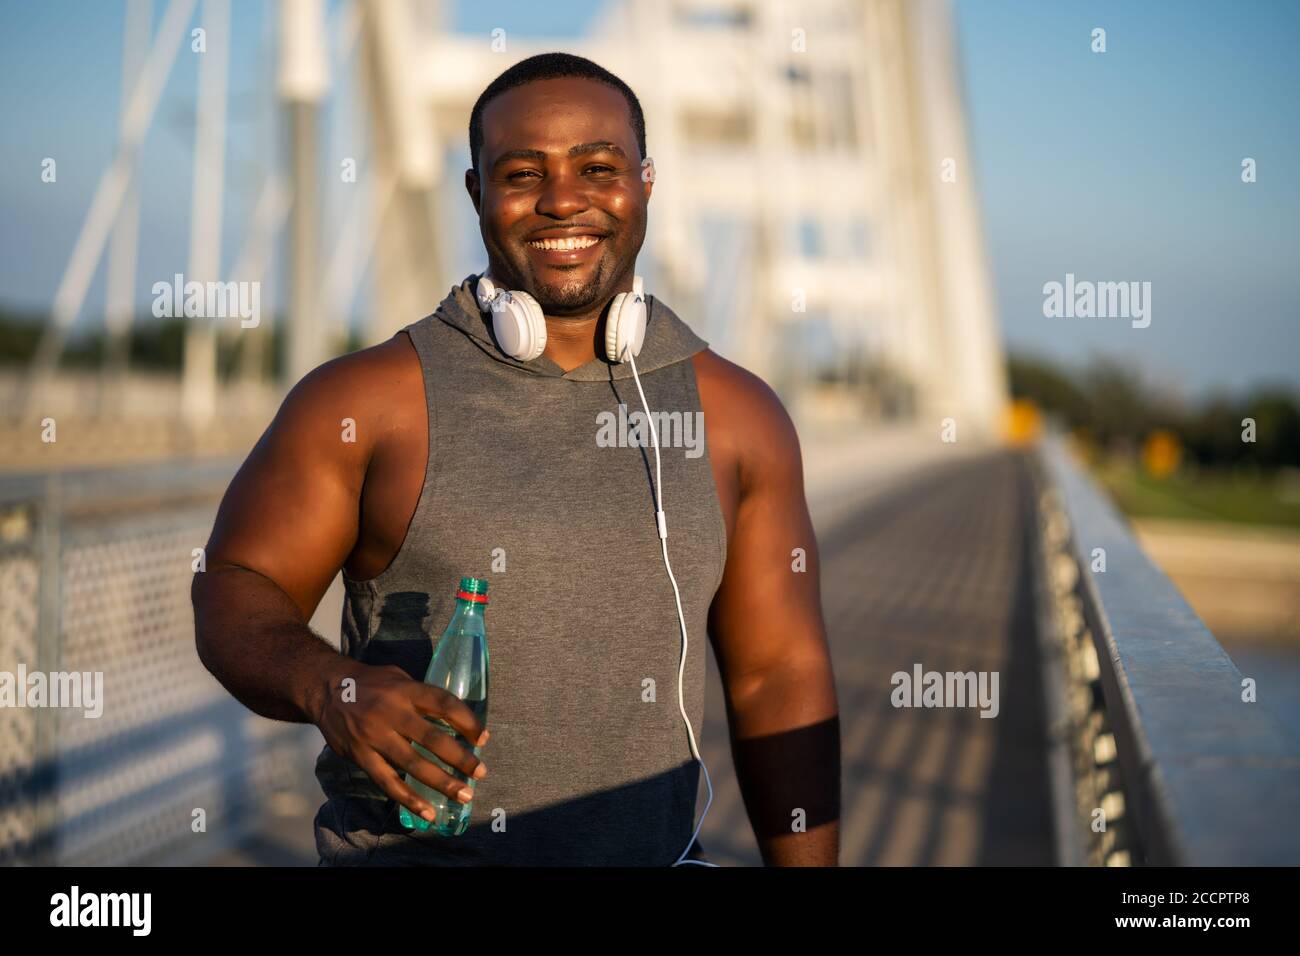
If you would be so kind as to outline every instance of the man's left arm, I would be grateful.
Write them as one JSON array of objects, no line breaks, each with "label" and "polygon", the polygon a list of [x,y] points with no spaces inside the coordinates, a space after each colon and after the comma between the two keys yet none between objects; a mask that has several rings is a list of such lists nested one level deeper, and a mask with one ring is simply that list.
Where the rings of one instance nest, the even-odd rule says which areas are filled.
[{"label": "man's left arm", "polygon": [[724,686],[733,759],[742,796],[765,863],[771,866],[838,866],[840,781],[840,737],[837,698],[821,606],[819,553],[805,498],[799,441],[794,426],[776,395],[758,378],[731,365],[731,388],[726,390],[728,441],[739,464],[737,511],[723,580],[709,612],[710,635]]}]

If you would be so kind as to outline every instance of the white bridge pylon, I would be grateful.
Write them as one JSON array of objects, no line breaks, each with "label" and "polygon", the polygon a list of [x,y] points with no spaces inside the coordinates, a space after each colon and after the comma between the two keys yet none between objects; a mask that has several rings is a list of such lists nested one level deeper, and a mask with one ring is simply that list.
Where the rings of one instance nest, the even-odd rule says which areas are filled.
[{"label": "white bridge pylon", "polygon": [[[642,101],[657,174],[649,230],[638,271],[716,350],[783,388],[808,385],[798,377],[869,366],[907,384],[916,416],[965,420],[976,434],[997,432],[1006,403],[1005,372],[980,228],[947,0],[680,0],[613,0],[580,40],[515,37],[507,22],[487,37],[442,30],[442,4],[409,0],[353,0],[327,17],[323,0],[282,0],[276,49],[278,111],[288,131],[284,171],[270,171],[228,281],[268,280],[279,235],[288,232],[284,388],[331,355],[331,339],[346,324],[368,268],[373,283],[362,340],[371,344],[427,313],[483,254],[460,248],[466,140],[469,111],[482,89],[509,65],[536,53],[563,50],[585,56],[621,75]],[[195,0],[171,0],[141,66],[128,70],[150,0],[130,0],[123,79],[130,87],[116,156],[101,181],[56,296],[53,314],[31,371],[28,410],[49,378],[111,233],[110,327],[123,325],[122,273],[134,272],[133,184],[140,145],[196,8]],[[220,280],[222,165],[226,118],[226,52],[212,46],[229,28],[228,0],[204,0],[199,10],[210,44],[201,69],[188,280]],[[217,407],[216,331],[201,320],[186,332],[182,413],[200,427]],[[359,142],[321,144],[323,104],[348,76]],[[357,182],[338,189],[339,148],[356,163]],[[325,200],[340,205],[335,235],[321,237]],[[830,341],[829,356],[811,351],[818,340]]]}]

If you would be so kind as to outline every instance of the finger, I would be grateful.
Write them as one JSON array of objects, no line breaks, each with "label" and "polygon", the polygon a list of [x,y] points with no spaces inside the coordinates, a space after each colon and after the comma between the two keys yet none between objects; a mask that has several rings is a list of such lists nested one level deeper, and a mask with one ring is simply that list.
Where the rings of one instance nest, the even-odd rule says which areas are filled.
[{"label": "finger", "polygon": [[433,822],[436,817],[436,808],[407,785],[398,773],[375,751],[371,750],[357,760],[358,765],[365,771],[370,778],[388,797],[429,822]]},{"label": "finger", "polygon": [[402,721],[396,729],[407,739],[416,741],[468,778],[481,779],[486,775],[487,769],[483,761],[458,738],[453,737],[443,729],[426,719],[412,715]]},{"label": "finger", "polygon": [[417,711],[446,720],[474,746],[480,746],[486,742],[485,727],[468,704],[447,690],[420,683],[417,690],[413,692],[412,701]]},{"label": "finger", "polygon": [[434,763],[418,752],[409,740],[392,730],[376,748],[399,772],[409,774],[431,789],[444,794],[456,802],[465,803],[472,799],[473,791],[467,784],[441,769]]}]

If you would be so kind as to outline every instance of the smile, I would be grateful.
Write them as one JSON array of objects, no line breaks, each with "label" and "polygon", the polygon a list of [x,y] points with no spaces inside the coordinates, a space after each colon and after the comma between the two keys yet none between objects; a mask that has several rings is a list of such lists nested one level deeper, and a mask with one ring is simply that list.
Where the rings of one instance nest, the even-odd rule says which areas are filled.
[{"label": "smile", "polygon": [[588,236],[575,236],[563,238],[534,240],[528,241],[528,245],[536,249],[550,251],[574,251],[588,248],[598,243],[604,237]]}]

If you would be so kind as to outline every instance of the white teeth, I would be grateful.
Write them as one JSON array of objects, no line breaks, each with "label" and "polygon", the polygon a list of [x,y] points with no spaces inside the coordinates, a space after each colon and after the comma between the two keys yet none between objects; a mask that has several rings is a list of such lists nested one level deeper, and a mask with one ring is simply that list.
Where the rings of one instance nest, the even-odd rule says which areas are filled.
[{"label": "white teeth", "polygon": [[599,241],[598,237],[588,236],[578,236],[559,239],[547,239],[530,241],[529,244],[535,248],[556,251],[568,251],[587,248]]}]

